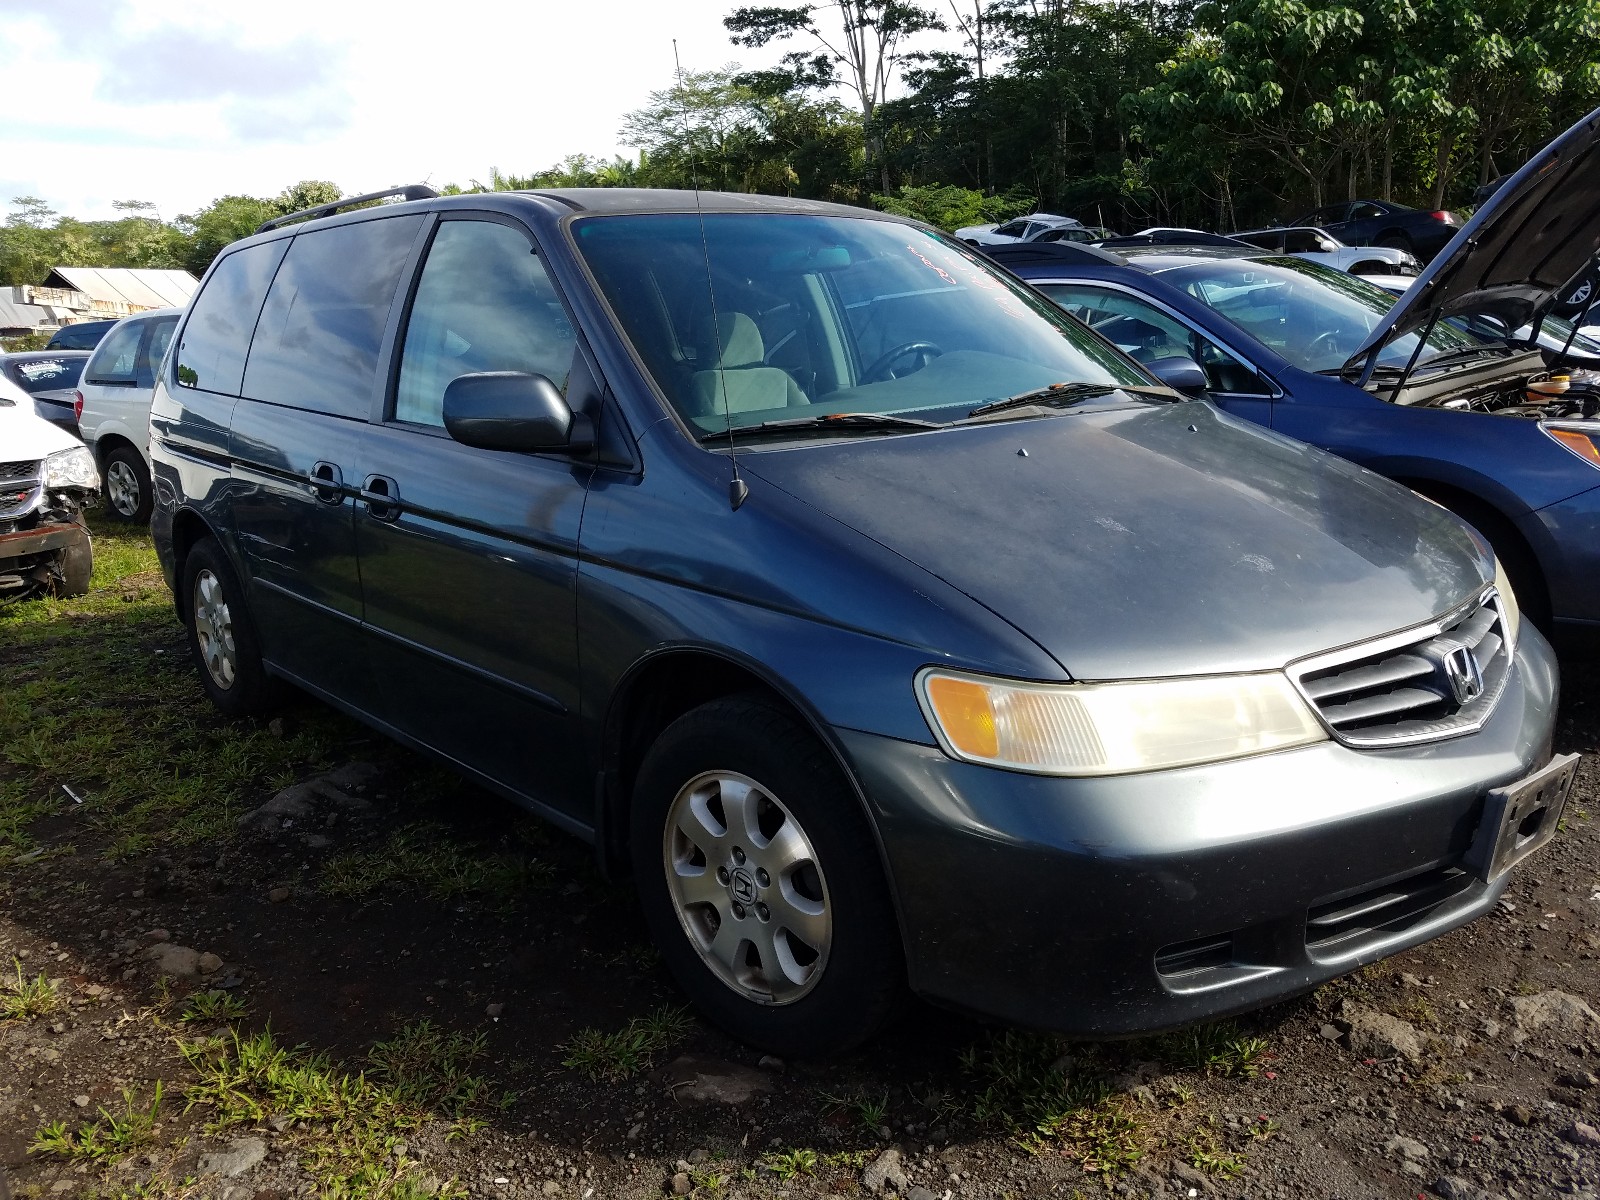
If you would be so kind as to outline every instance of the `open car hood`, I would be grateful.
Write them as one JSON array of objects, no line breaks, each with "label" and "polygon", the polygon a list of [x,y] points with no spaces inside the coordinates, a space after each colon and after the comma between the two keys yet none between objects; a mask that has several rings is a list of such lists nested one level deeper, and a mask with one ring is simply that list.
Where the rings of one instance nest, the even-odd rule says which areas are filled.
[{"label": "open car hood", "polygon": [[1483,204],[1406,291],[1347,362],[1347,372],[1365,366],[1389,341],[1438,319],[1474,313],[1499,318],[1510,331],[1537,321],[1593,266],[1600,247],[1600,112],[1598,108],[1539,151]]}]

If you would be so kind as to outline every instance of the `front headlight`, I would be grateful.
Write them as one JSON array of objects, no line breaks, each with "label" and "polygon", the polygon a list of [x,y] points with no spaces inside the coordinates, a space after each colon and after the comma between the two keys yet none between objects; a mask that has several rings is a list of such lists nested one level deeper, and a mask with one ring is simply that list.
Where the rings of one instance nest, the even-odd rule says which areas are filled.
[{"label": "front headlight", "polygon": [[1500,560],[1496,556],[1495,563],[1494,586],[1500,595],[1506,628],[1509,652],[1514,652],[1521,620],[1520,607]]},{"label": "front headlight", "polygon": [[93,456],[85,446],[78,446],[50,455],[45,461],[45,486],[47,490],[66,488],[81,488],[93,490],[98,489],[98,470]]},{"label": "front headlight", "polygon": [[1092,776],[1147,771],[1244,756],[1322,741],[1329,736],[1289,680],[1280,672],[1120,683],[1042,684],[944,672],[929,668],[918,676],[917,693],[925,715],[945,751],[958,759],[1032,773],[1065,776]]}]

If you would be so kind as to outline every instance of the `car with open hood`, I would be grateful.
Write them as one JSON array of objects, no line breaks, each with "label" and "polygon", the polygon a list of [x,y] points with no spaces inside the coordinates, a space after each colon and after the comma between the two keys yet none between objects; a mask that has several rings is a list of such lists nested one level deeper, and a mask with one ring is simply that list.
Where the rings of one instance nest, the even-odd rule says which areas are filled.
[{"label": "car with open hood", "polygon": [[1368,281],[1294,258],[1219,249],[1129,251],[1117,257],[1069,246],[1052,254],[996,251],[1005,263],[1137,358],[1190,358],[1202,369],[1204,394],[1222,409],[1340,454],[1417,490],[1465,518],[1494,546],[1535,622],[1587,643],[1600,633],[1600,359],[1562,311],[1595,260],[1600,221],[1588,198],[1600,190],[1600,117],[1597,112],[1552,142],[1488,200],[1452,241],[1398,298]]},{"label": "car with open hood", "polygon": [[613,878],[631,876],[663,959],[702,1012],[746,1041],[802,1056],[843,1049],[878,1029],[903,992],[1016,1022],[1097,1036],[1153,1030],[1264,1005],[1469,921],[1493,907],[1515,863],[1553,835],[1576,760],[1550,757],[1557,668],[1482,539],[1451,514],[1372,472],[1178,394],[1191,363],[1141,365],[957,240],[902,217],[799,199],[654,190],[582,189],[440,197],[412,188],[409,200],[279,219],[220,254],[183,317],[156,384],[151,416],[155,542],[204,690],[226,714],[258,713],[290,682],[592,842]]},{"label": "car with open hood", "polygon": [[36,414],[32,396],[0,374],[0,599],[8,600],[43,591],[67,597],[88,591],[92,569],[92,544],[82,516],[97,494],[97,477],[92,456],[77,438]]}]

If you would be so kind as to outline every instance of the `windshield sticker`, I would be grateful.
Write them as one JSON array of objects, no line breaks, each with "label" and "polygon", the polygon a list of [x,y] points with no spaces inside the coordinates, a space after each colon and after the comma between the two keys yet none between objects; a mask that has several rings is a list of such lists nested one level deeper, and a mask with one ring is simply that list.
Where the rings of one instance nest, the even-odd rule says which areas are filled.
[{"label": "windshield sticker", "polygon": [[[1018,302],[1013,293],[998,279],[975,264],[963,262],[955,266],[970,287],[987,293],[1001,311],[1012,317],[1023,318],[1028,315],[1028,310]],[[945,268],[940,266],[914,245],[908,244],[904,247],[925,266],[951,286],[962,287],[962,281]]]},{"label": "windshield sticker", "polygon": [[59,360],[32,360],[16,364],[19,372],[31,382],[50,378],[67,373],[69,369],[66,363]]}]

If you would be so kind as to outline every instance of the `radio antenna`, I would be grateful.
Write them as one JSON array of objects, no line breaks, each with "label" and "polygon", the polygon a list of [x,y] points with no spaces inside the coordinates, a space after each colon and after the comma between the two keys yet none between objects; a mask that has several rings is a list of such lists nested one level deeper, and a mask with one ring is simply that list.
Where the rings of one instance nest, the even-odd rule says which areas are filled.
[{"label": "radio antenna", "polygon": [[728,487],[731,509],[737,510],[747,498],[749,489],[739,473],[725,371],[723,364],[723,333],[717,308],[703,209],[701,201],[693,139],[689,128],[687,96],[684,90],[683,74],[676,38],[672,39],[676,76],[680,95],[685,143],[688,150],[692,184],[700,233],[717,359],[715,366],[727,430],[732,476]]}]

